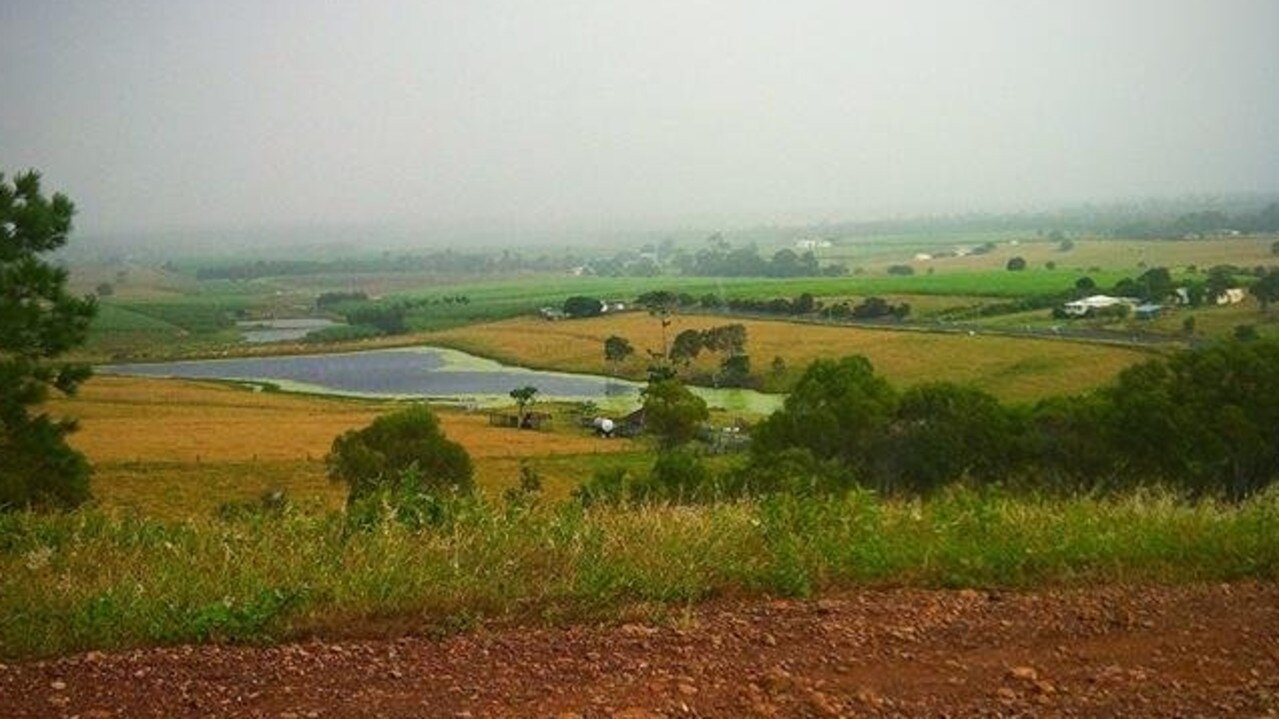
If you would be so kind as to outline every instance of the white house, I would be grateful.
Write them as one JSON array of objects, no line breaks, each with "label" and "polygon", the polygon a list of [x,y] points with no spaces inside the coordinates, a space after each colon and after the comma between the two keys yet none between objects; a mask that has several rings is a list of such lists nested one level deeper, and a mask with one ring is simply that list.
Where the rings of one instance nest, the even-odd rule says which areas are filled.
[{"label": "white house", "polygon": [[1245,296],[1244,290],[1240,288],[1231,288],[1225,290],[1214,299],[1214,304],[1221,305],[1228,305],[1240,303],[1244,300]]},{"label": "white house", "polygon": [[1070,316],[1085,316],[1094,311],[1120,304],[1132,304],[1132,300],[1104,295],[1094,295],[1081,299],[1065,303],[1063,307],[1065,313]]}]

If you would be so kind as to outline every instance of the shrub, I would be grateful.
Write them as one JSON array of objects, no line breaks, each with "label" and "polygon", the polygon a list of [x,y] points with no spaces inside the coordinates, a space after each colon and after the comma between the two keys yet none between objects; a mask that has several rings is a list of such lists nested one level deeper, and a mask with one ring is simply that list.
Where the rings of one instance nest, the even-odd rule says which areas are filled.
[{"label": "shrub", "polygon": [[657,437],[662,448],[672,448],[693,439],[700,424],[710,417],[706,403],[676,379],[663,379],[650,383],[642,392],[646,428]]},{"label": "shrub", "polygon": [[470,457],[461,445],[446,438],[440,429],[438,420],[426,405],[415,405],[406,409],[381,416],[364,429],[348,431],[335,439],[326,460],[330,479],[348,484],[348,507],[362,499],[383,493],[467,494],[473,490],[473,467]]}]

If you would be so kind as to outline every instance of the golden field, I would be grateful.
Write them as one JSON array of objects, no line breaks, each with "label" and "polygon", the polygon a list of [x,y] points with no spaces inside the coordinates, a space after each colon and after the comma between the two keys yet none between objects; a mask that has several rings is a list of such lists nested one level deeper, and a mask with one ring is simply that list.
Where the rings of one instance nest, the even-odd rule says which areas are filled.
[{"label": "golden field", "polygon": [[[679,316],[666,331],[668,341],[682,330],[707,328],[738,320],[748,329],[748,350],[757,374],[768,374],[774,357],[781,357],[793,376],[814,359],[864,354],[881,374],[900,387],[936,379],[970,383],[1006,401],[1028,401],[1052,395],[1076,393],[1089,390],[1115,377],[1123,368],[1150,357],[1146,352],[1129,348],[1053,340],[881,330],[775,321],[739,320],[722,317]],[[646,350],[661,350],[662,334],[659,322],[641,311],[587,319],[549,322],[532,316],[444,331],[427,336],[427,341],[525,366],[596,373],[609,371],[603,357],[603,341],[610,335],[624,336],[637,351],[621,368],[622,375],[641,378],[648,363]],[[710,369],[713,360],[703,357],[701,368]]]},{"label": "golden field", "polygon": [[[223,502],[255,498],[268,489],[284,489],[293,500],[328,507],[341,506],[345,488],[326,479],[323,460],[334,438],[342,432],[367,425],[375,416],[395,408],[395,403],[258,392],[223,383],[103,376],[86,382],[75,397],[51,401],[46,407],[53,415],[75,417],[81,424],[69,441],[94,464],[93,494],[105,508],[162,516],[209,515]],[[629,440],[595,438],[562,416],[552,432],[535,432],[489,427],[486,414],[436,408],[446,435],[464,445],[475,461],[479,486],[492,493],[518,482],[520,460],[525,458],[542,476],[549,496],[564,496],[601,461],[639,450]]]}]

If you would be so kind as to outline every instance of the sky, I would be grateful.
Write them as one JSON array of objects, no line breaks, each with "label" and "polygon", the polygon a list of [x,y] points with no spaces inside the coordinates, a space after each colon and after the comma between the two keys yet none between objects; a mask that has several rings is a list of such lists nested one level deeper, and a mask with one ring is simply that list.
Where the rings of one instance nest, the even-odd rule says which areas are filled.
[{"label": "sky", "polygon": [[113,233],[336,225],[434,229],[727,227],[1048,208],[1082,201],[1279,190],[1279,2],[1268,0],[767,1],[763,2],[504,0],[326,2],[322,0],[4,1],[0,12],[0,173],[34,167],[77,203],[79,231]]}]

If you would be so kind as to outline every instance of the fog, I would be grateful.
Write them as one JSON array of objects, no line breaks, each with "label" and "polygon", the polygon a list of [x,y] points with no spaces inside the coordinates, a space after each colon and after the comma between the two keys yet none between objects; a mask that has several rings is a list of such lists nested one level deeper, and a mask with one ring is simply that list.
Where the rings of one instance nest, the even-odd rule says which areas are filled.
[{"label": "fog", "polygon": [[0,12],[0,170],[36,167],[78,203],[80,233],[220,232],[246,228],[360,227],[447,242],[451,232],[577,233],[831,221],[922,213],[1023,210],[1075,202],[1197,193],[1271,192],[1279,188],[1279,3],[1214,1],[930,2],[319,2],[318,1],[4,2]]}]

